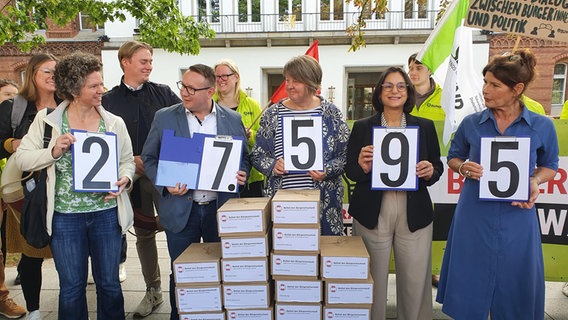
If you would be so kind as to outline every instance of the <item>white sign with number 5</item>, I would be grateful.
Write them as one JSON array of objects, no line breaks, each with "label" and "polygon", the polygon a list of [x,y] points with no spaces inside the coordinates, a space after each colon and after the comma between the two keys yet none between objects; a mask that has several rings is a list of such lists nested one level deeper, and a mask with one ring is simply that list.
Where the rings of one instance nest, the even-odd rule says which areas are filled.
[{"label": "white sign with number 5", "polygon": [[317,170],[321,171],[324,169],[323,152],[323,136],[322,115],[316,115],[312,116],[282,116],[282,127],[284,163],[285,170],[292,172],[306,172],[312,170]]},{"label": "white sign with number 5", "polygon": [[111,191],[115,192],[119,189],[115,184],[118,180],[117,138],[115,134],[110,132],[89,132],[81,130],[70,130],[76,140],[71,149],[72,155],[73,179],[74,191],[79,192],[107,192]]},{"label": "white sign with number 5", "polygon": [[481,137],[480,164],[483,168],[483,175],[480,179],[480,199],[499,201],[527,201],[529,197],[529,175],[530,137]]}]

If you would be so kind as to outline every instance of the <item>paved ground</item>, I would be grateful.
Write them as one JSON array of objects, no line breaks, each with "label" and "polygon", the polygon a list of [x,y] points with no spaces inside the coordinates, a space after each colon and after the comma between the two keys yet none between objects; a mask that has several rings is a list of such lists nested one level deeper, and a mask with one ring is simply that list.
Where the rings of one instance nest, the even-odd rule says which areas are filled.
[{"label": "paved ground", "polygon": [[[138,258],[136,253],[134,236],[128,234],[128,258],[126,263],[127,279],[122,285],[125,301],[125,310],[127,314],[127,319],[133,319],[132,312],[145,294],[145,285],[140,270]],[[58,290],[57,274],[52,260],[44,261],[43,284],[40,309],[44,320],[57,320]],[[568,297],[562,296],[561,289],[564,283],[552,282],[546,282],[546,311],[545,320],[568,320]],[[158,240],[159,256],[163,281],[166,288],[169,274],[169,261],[164,233],[159,233]],[[26,305],[19,285],[14,287],[13,282],[16,276],[16,267],[6,268],[6,282],[15,300],[22,305]],[[162,320],[169,319],[170,308],[167,293],[164,293],[164,302],[153,314],[145,318],[149,320]],[[389,282],[389,306],[387,319],[396,319],[395,277],[391,275]],[[88,285],[88,300],[91,319],[96,319],[96,295],[94,285]],[[434,303],[434,312],[433,319],[450,319],[441,312],[441,305]],[[437,290],[432,289],[434,297]]]}]

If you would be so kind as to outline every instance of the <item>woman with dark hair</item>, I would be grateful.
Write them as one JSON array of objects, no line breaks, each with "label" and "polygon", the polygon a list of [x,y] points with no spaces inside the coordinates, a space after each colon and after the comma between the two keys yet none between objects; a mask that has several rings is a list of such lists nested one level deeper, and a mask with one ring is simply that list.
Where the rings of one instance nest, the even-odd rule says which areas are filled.
[{"label": "woman with dark hair", "polygon": [[[39,111],[48,108],[55,108],[60,101],[55,95],[55,85],[53,76],[57,58],[50,54],[40,53],[31,57],[25,69],[24,80],[19,92],[13,99],[5,100],[0,106],[0,158],[8,158],[18,149],[22,138],[28,131],[32,122]],[[49,247],[38,249],[30,246],[20,234],[19,217],[20,206],[13,203],[8,210],[6,229],[6,239],[7,252],[15,253],[22,252],[21,259],[18,265],[18,271],[27,309],[30,313],[27,319],[41,319],[40,310],[40,295],[42,283],[42,266],[44,258],[51,258]],[[20,114],[16,122],[16,127],[12,128],[12,113]]]},{"label": "woman with dark hair", "polygon": [[[465,117],[457,129],[448,153],[448,166],[465,178],[448,236],[441,272],[439,286],[436,300],[444,305],[441,311],[457,319],[525,319],[543,319],[545,288],[540,226],[534,205],[539,193],[539,185],[553,178],[558,168],[558,157],[559,149],[556,131],[552,121],[546,117],[529,111],[522,101],[522,95],[535,75],[536,58],[528,50],[518,50],[512,53],[493,57],[483,70],[484,80],[483,92],[486,110]],[[530,150],[527,155],[529,172],[529,201],[488,201],[480,198],[480,178],[490,170],[480,165],[482,137],[507,137],[530,137]]]},{"label": "woman with dark hair", "polygon": [[[371,260],[371,274],[374,280],[373,304],[371,318],[375,320],[385,319],[390,256],[393,249],[396,267],[397,311],[399,319],[432,319],[431,266],[431,251],[433,208],[427,187],[438,181],[443,171],[437,135],[433,121],[409,115],[415,104],[415,92],[408,75],[400,67],[390,67],[381,76],[372,96],[372,103],[377,113],[371,117],[355,121],[348,143],[346,173],[348,177],[356,183],[350,202],[349,212],[353,217],[353,234],[361,236],[369,252]],[[415,168],[418,184],[417,191],[379,190],[371,190],[371,169],[373,165],[373,150],[379,146],[373,146],[373,127],[418,127],[418,161]]]},{"label": "woman with dark hair", "polygon": [[[86,294],[88,257],[91,257],[92,269],[97,291],[97,319],[124,319],[124,302],[118,275],[122,234],[133,225],[133,213],[127,193],[122,191],[131,183],[135,167],[130,139],[123,119],[106,111],[101,105],[103,92],[102,65],[94,54],[74,53],[62,59],[55,68],[54,76],[58,95],[65,99],[54,111],[48,114],[44,111],[39,112],[14,156],[18,167],[24,171],[35,171],[47,167],[47,232],[52,235],[51,247],[60,285],[58,319],[87,320],[88,316]],[[117,138],[118,181],[114,184],[119,187],[117,192],[74,192],[72,158],[70,150],[76,139],[71,132],[72,128],[89,132],[114,132]],[[45,125],[52,126],[52,136],[48,148],[42,147]]]}]

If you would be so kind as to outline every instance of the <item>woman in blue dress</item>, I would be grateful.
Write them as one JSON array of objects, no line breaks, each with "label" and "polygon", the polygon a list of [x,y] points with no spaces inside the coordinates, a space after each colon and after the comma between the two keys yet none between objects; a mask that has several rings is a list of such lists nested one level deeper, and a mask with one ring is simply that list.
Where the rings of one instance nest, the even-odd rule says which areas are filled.
[{"label": "woman in blue dress", "polygon": [[[448,166],[466,178],[463,186],[449,233],[443,261],[439,286],[436,300],[443,304],[442,311],[453,318],[460,319],[496,319],[543,319],[545,285],[540,228],[534,204],[539,194],[539,185],[553,178],[558,168],[558,140],[553,123],[547,117],[528,111],[520,99],[527,86],[534,78],[536,61],[533,54],[525,50],[518,50],[512,53],[494,57],[483,70],[484,79],[483,94],[487,109],[466,117],[458,128],[448,153]],[[530,189],[529,200],[525,202],[518,201],[508,202],[479,200],[479,179],[484,173],[484,168],[479,164],[481,137],[498,137],[503,136],[530,136]]]}]

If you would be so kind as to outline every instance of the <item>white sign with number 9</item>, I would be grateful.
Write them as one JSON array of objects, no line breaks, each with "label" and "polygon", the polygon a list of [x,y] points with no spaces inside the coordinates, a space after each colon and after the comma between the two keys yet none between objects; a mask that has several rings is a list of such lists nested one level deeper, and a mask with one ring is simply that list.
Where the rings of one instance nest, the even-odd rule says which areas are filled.
[{"label": "white sign with number 9", "polygon": [[418,185],[418,179],[416,175],[416,166],[418,159],[418,127],[395,128],[375,127],[373,133],[373,143],[374,149],[373,153],[372,174],[372,189],[387,190],[416,190]]}]

